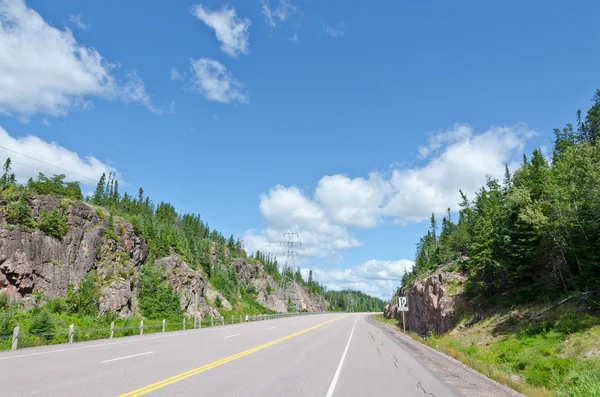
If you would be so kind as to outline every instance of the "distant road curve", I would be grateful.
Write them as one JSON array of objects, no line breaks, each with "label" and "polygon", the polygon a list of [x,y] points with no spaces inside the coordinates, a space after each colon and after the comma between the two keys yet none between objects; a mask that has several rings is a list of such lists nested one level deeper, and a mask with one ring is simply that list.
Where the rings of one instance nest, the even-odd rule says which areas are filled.
[{"label": "distant road curve", "polygon": [[[327,313],[312,316],[277,319],[231,326],[82,343],[26,349],[0,354],[0,370],[3,380],[0,396],[180,396],[317,396],[321,397],[346,396],[374,397],[411,396],[503,396],[520,395],[477,374],[451,359],[427,351],[423,352],[416,346],[392,333],[386,325],[375,322],[368,314]],[[437,361],[445,371],[435,367]]]}]

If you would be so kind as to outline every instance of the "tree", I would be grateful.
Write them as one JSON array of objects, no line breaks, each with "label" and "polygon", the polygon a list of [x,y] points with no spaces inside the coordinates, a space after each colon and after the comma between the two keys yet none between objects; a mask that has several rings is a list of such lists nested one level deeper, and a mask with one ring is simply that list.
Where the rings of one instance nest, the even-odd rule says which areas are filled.
[{"label": "tree", "polygon": [[309,284],[313,283],[313,274],[312,270],[309,270],[308,282]]},{"label": "tree", "polygon": [[11,173],[11,167],[12,163],[10,157],[6,159],[6,160],[3,167],[3,174],[0,178],[0,190],[4,190],[10,186],[14,186],[16,183],[15,173]]},{"label": "tree", "polygon": [[58,239],[62,239],[69,231],[69,226],[67,222],[67,218],[57,209],[55,209],[49,212],[44,209],[40,214],[38,224],[38,228],[47,235]]},{"label": "tree", "polygon": [[106,175],[107,174],[103,173],[96,187],[95,193],[92,199],[92,203],[99,205],[103,203],[104,201],[104,195],[106,184]]},{"label": "tree", "polygon": [[54,323],[50,314],[47,310],[41,310],[33,316],[32,321],[29,327],[29,334],[39,335],[43,338],[49,340],[53,339],[53,335],[48,335],[53,333],[55,328]]}]

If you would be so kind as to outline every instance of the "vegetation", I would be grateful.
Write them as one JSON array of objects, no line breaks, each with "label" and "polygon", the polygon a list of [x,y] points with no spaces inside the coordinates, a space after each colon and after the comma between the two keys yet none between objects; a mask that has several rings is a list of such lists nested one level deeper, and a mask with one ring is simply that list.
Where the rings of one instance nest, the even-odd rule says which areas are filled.
[{"label": "vegetation", "polygon": [[325,294],[325,298],[330,302],[330,311],[371,312],[383,311],[386,302],[378,298],[372,297],[359,291],[344,290],[342,291],[327,291]]},{"label": "vegetation", "polygon": [[38,228],[47,235],[60,239],[62,239],[67,233],[69,229],[66,216],[57,209],[55,209],[50,212],[43,210],[40,214],[38,224]]},{"label": "vegetation", "polygon": [[177,293],[171,289],[156,268],[152,266],[143,266],[140,289],[138,293],[139,303],[141,312],[146,318],[151,319],[178,318],[182,315]]},{"label": "vegetation", "polygon": [[444,263],[463,257],[469,258],[461,263],[461,269],[470,275],[466,294],[494,304],[511,304],[549,299],[568,293],[585,293],[595,307],[600,306],[598,294],[600,284],[600,180],[600,89],[594,97],[594,103],[585,118],[578,111],[576,126],[569,124],[563,129],[556,129],[552,159],[545,158],[541,150],[535,150],[530,160],[525,155],[521,165],[512,175],[507,167],[503,182],[490,177],[471,202],[462,191],[458,223],[452,221],[450,211],[442,220],[440,233],[434,214],[428,232],[419,242],[413,271],[405,276],[402,286],[407,287],[414,279]]},{"label": "vegetation", "polygon": [[[520,166],[512,174],[507,167],[503,181],[490,178],[471,201],[462,191],[458,222],[452,220],[450,210],[442,220],[440,230],[435,215],[431,216],[429,231],[417,244],[416,262],[412,272],[404,275],[402,288],[407,288],[417,279],[448,263],[447,270],[459,270],[470,276],[464,292],[466,297],[476,301],[490,312],[487,318],[457,333],[425,338],[413,337],[462,361],[480,372],[531,396],[600,396],[600,353],[596,344],[600,338],[600,248],[600,125],[600,89],[585,117],[578,110],[576,123],[554,131],[555,140],[551,159],[545,158],[541,150],[535,150],[529,160],[525,155]],[[565,296],[571,298],[568,305],[559,306],[539,317],[513,314],[529,306],[545,307]],[[507,314],[509,306],[513,312]]]}]

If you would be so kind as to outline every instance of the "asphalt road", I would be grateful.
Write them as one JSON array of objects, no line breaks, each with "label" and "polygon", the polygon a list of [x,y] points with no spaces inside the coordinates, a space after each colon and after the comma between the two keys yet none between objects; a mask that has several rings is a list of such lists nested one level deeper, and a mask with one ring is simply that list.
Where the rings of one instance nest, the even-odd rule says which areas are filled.
[{"label": "asphalt road", "polygon": [[358,396],[362,397],[381,396],[433,396],[438,397],[459,395],[426,368],[405,348],[366,320],[367,314],[332,313],[278,319],[237,325],[72,344],[20,350],[0,354],[1,396],[179,396],[298,396],[307,397]]}]

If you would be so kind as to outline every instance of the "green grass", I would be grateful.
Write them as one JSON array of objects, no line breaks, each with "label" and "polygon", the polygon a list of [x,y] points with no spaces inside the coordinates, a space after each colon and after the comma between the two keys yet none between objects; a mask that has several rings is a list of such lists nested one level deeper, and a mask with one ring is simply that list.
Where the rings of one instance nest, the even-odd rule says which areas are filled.
[{"label": "green grass", "polygon": [[[544,319],[534,321],[498,315],[480,322],[462,331],[437,337],[433,335],[425,339],[413,334],[412,338],[449,355],[483,374],[528,396],[600,397],[600,317],[579,313],[574,308],[565,307],[548,314]],[[380,315],[375,315],[375,319],[395,325],[393,320],[386,320]]]}]

